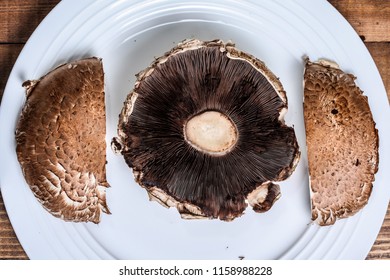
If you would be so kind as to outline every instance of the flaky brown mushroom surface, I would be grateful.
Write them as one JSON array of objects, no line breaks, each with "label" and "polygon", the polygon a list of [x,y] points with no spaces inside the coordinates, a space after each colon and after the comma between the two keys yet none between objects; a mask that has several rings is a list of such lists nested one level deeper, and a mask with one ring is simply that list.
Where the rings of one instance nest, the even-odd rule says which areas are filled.
[{"label": "flaky brown mushroom surface", "polygon": [[232,43],[224,43],[218,40],[205,42],[197,40],[189,40],[181,43],[169,52],[154,61],[151,66],[138,74],[134,89],[128,96],[121,113],[118,128],[118,137],[113,139],[113,148],[121,152],[127,163],[133,170],[137,182],[148,191],[150,198],[168,207],[176,207],[184,218],[216,218],[229,221],[241,215],[249,203],[258,212],[267,211],[280,196],[279,187],[270,182],[284,180],[293,172],[300,156],[298,145],[293,128],[285,126],[283,116],[287,109],[287,98],[280,81],[261,61],[250,55],[239,50]]},{"label": "flaky brown mushroom surface", "polygon": [[55,216],[68,221],[83,222],[91,221],[97,224],[100,220],[101,212],[109,213],[106,203],[105,190],[108,185],[106,178],[106,151],[105,134],[106,128],[104,86],[104,74],[101,60],[97,58],[89,58],[62,65],[50,72],[39,80],[24,82],[27,92],[26,101],[16,128],[16,151],[25,179],[36,197],[45,209]]},{"label": "flaky brown mushroom surface", "polygon": [[378,168],[378,135],[368,102],[367,98],[354,82],[355,76],[345,73],[334,63],[324,60],[317,62],[311,62],[307,59],[304,77],[304,110],[309,168],[312,211],[312,219],[320,225],[330,225],[335,223],[338,218],[345,218],[354,214],[366,205],[371,193],[375,174]]}]

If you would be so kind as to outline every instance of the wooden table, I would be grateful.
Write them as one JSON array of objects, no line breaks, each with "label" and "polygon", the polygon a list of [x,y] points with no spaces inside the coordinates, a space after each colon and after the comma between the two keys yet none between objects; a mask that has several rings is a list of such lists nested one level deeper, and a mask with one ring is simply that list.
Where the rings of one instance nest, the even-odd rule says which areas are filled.
[{"label": "wooden table", "polygon": [[[388,96],[390,99],[390,1],[364,0],[329,0],[351,24],[362,38],[378,66],[380,72],[384,81]],[[0,0],[0,101],[3,94],[4,88],[13,65],[17,57],[30,35],[36,27],[46,15],[59,1],[57,0]],[[20,245],[7,216],[2,198],[0,192],[0,259],[27,259],[28,257]],[[366,259],[390,259],[390,204],[383,225],[374,245]]]}]

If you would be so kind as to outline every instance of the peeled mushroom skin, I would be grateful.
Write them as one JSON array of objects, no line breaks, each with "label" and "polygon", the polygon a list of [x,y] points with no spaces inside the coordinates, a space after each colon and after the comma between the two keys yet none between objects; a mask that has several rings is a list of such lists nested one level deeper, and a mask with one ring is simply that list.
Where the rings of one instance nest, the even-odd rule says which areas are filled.
[{"label": "peeled mushroom skin", "polygon": [[[138,74],[134,89],[128,95],[119,118],[118,137],[113,139],[112,144],[114,149],[122,154],[129,167],[133,169],[136,181],[147,190],[151,198],[168,207],[175,206],[184,218],[217,218],[228,221],[242,215],[248,204],[248,195],[266,182],[281,181],[290,176],[298,162],[300,155],[294,129],[284,124],[283,116],[287,108],[287,98],[279,79],[258,59],[237,49],[231,42],[225,43],[219,40],[205,42],[194,39],[184,41],[161,57],[157,58],[148,68]],[[277,196],[268,198],[268,203],[271,207]],[[215,137],[209,137],[211,132]]]},{"label": "peeled mushroom skin", "polygon": [[17,157],[22,169],[25,179],[35,196],[45,209],[53,215],[67,221],[82,222],[90,221],[96,223],[100,222],[101,212],[109,213],[106,201],[105,190],[109,185],[106,179],[106,153],[105,134],[106,128],[105,121],[104,75],[101,58],[88,58],[61,65],[38,80],[32,81],[26,81],[23,85],[26,89],[26,101],[17,124],[15,136]]},{"label": "peeled mushroom skin", "polygon": [[321,60],[317,62],[312,62],[307,59],[304,76],[304,112],[310,181],[310,188],[312,211],[312,220],[321,225],[333,225],[337,219],[349,217],[364,207],[367,203],[372,191],[374,176],[378,169],[379,158],[378,153],[379,138],[367,98],[355,83],[355,77],[342,71],[336,63],[325,60]]}]

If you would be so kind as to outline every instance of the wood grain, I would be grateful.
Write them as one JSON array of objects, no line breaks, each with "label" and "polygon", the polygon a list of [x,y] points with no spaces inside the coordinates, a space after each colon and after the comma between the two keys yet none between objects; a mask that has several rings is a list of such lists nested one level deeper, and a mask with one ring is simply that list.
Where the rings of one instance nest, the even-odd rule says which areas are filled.
[{"label": "wood grain", "polygon": [[374,259],[385,259],[390,260],[390,205],[389,205],[385,219],[382,226],[379,234],[372,248],[367,257],[367,259],[373,260]]},{"label": "wood grain", "polygon": [[0,192],[0,259],[28,259],[26,254],[19,242],[8,218],[1,194]]},{"label": "wood grain", "polygon": [[[384,82],[389,100],[390,100],[390,8],[390,1],[368,0],[328,0],[351,24],[365,42],[367,47],[374,59]],[[2,96],[6,82],[12,67],[17,57],[28,38],[47,13],[60,1],[58,0],[0,0],[0,101]],[[28,257],[19,243],[8,218],[1,194],[0,192],[0,259],[27,259]],[[390,259],[390,204],[380,232],[370,252],[366,259]]]},{"label": "wood grain", "polygon": [[361,37],[361,38],[367,42],[386,42],[390,41],[390,1],[386,0],[328,0],[348,21]]},{"label": "wood grain", "polygon": [[59,1],[57,0],[0,0],[0,43],[5,43],[9,44],[18,43],[25,43],[38,25],[43,19],[53,8]]},{"label": "wood grain", "polygon": [[3,94],[9,75],[16,60],[20,52],[24,45],[22,44],[0,44],[0,67],[1,65],[0,72],[0,106]]},{"label": "wood grain", "polygon": [[387,94],[389,100],[390,102],[390,42],[379,42],[375,43],[365,43],[375,62],[382,78]]}]

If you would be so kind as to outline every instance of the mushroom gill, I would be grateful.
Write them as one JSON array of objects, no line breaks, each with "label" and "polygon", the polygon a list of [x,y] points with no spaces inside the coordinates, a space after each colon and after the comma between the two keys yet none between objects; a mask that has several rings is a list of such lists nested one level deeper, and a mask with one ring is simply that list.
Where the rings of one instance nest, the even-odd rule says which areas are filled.
[{"label": "mushroom gill", "polygon": [[23,85],[27,91],[26,101],[16,127],[16,152],[25,178],[35,196],[45,209],[53,215],[67,221],[84,222],[91,221],[97,224],[100,220],[102,211],[109,213],[106,202],[105,189],[109,186],[106,179],[106,152],[105,133],[106,129],[104,85],[103,69],[101,59],[95,58],[88,58],[62,65],[53,70],[40,79],[33,81],[26,81]]},{"label": "mushroom gill", "polygon": [[133,169],[136,181],[148,191],[150,198],[168,207],[175,206],[184,218],[218,218],[222,220],[231,220],[243,214],[248,202],[258,212],[267,211],[280,196],[279,187],[269,182],[285,180],[293,171],[299,159],[300,153],[294,130],[284,124],[283,115],[287,107],[287,98],[280,81],[261,61],[250,55],[239,50],[231,43],[225,43],[219,40],[212,41],[186,40],[153,62],[150,67],[139,73],[133,91],[129,93],[119,118],[118,137],[113,139],[112,144],[113,148],[122,154],[129,167]]}]

